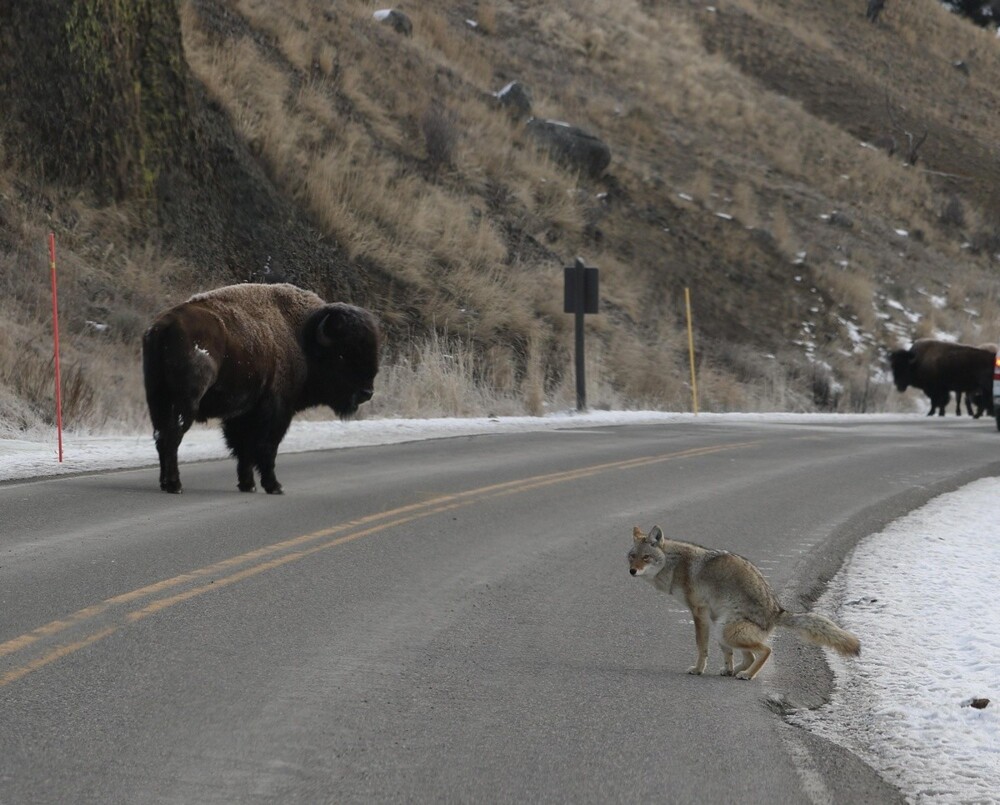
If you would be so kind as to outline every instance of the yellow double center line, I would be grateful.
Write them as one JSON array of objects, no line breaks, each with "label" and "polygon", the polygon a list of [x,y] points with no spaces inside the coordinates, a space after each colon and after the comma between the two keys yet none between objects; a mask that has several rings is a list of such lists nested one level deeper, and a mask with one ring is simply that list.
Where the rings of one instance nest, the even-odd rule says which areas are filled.
[{"label": "yellow double center line", "polygon": [[[678,459],[701,456],[754,446],[760,442],[742,442],[689,449],[646,457],[604,463],[485,486],[442,496],[380,512],[256,549],[104,600],[0,644],[0,658],[29,653],[43,646],[43,651],[33,658],[0,673],[0,687],[10,684],[47,665],[108,637],[128,625],[213,590],[217,590],[348,542],[451,510],[487,500],[517,494],[616,470],[627,470]],[[45,643],[73,629],[88,632],[78,639],[44,650]]]}]

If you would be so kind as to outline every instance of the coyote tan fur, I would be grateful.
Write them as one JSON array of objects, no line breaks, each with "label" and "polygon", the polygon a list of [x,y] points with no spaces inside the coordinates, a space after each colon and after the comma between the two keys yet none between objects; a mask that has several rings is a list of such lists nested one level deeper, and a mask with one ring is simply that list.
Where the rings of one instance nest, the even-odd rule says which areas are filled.
[{"label": "coyote tan fur", "polygon": [[[682,598],[692,612],[698,654],[696,664],[688,670],[692,674],[703,674],[707,663],[710,623],[721,620],[720,644],[725,662],[720,674],[748,680],[755,677],[769,658],[772,649],[765,643],[775,627],[788,627],[804,639],[815,644],[832,648],[844,655],[858,655],[860,651],[859,639],[819,614],[787,612],[778,602],[769,584],[754,565],[743,557],[725,551],[709,549],[690,543],[666,539],[659,526],[654,526],[646,536],[637,525],[633,530],[634,544],[628,555],[631,576],[644,576],[662,591]],[[734,669],[733,650],[742,651],[742,663]]]}]

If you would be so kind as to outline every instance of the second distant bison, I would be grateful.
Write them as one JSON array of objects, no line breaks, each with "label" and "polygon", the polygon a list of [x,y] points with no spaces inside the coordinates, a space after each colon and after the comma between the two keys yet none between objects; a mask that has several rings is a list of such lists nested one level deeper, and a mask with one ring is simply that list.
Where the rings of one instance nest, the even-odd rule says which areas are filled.
[{"label": "second distant bison", "polygon": [[276,453],[294,414],[308,407],[324,405],[346,418],[372,397],[379,356],[379,328],[373,315],[365,309],[342,303],[327,303],[315,294],[288,284],[241,284],[202,293],[160,314],[143,337],[143,364],[145,388],[160,465],[160,488],[170,493],[181,492],[177,453],[183,436],[194,421],[221,418],[224,437],[237,462],[238,488],[245,492],[255,491],[254,468],[259,472],[262,487],[270,494],[283,492],[274,472]]},{"label": "second distant bison", "polygon": [[908,349],[898,349],[889,354],[894,384],[901,392],[912,386],[925,392],[931,401],[930,416],[936,412],[943,416],[952,390],[957,394],[956,414],[960,414],[961,397],[964,393],[968,413],[977,418],[983,413],[982,406],[973,414],[971,398],[986,401],[985,408],[990,409],[992,374],[996,350],[930,339],[919,339]]}]

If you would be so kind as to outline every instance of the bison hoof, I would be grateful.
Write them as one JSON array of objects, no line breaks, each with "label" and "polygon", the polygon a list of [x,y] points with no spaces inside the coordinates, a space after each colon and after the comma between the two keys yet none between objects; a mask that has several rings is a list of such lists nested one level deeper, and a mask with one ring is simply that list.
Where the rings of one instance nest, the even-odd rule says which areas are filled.
[{"label": "bison hoof", "polygon": [[279,495],[283,494],[283,490],[281,484],[275,484],[269,487],[265,487],[267,494]]},{"label": "bison hoof", "polygon": [[173,494],[180,494],[182,491],[182,484],[178,481],[176,482],[162,482],[160,485],[161,490]]},{"label": "bison hoof", "polygon": [[256,485],[253,483],[245,484],[241,483],[237,485],[240,492],[252,493],[256,492]]}]

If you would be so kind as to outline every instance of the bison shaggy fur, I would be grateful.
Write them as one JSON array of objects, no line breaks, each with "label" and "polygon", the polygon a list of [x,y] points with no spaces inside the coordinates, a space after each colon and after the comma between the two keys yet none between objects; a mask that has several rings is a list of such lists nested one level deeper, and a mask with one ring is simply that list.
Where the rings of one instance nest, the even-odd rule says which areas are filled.
[{"label": "bison shaggy fur", "polygon": [[238,490],[255,492],[254,467],[259,472],[261,485],[270,494],[283,492],[274,471],[277,450],[295,413],[310,407],[325,405],[342,417],[348,417],[373,396],[373,382],[378,370],[380,335],[375,317],[365,309],[342,303],[328,303],[313,293],[288,284],[240,284],[200,294],[158,315],[143,337],[143,367],[146,395],[159,458],[161,490],[181,493],[177,454],[182,438],[194,421],[221,418],[224,438],[237,462]]},{"label": "bison shaggy fur", "polygon": [[[978,418],[984,408],[991,409],[991,384],[996,350],[930,339],[919,339],[908,349],[899,349],[891,352],[889,358],[895,385],[901,392],[912,386],[925,392],[931,401],[930,416],[936,412],[943,416],[952,391],[956,392],[956,414],[960,414],[961,396],[965,393],[967,412]],[[984,402],[973,415],[971,398]]]}]

